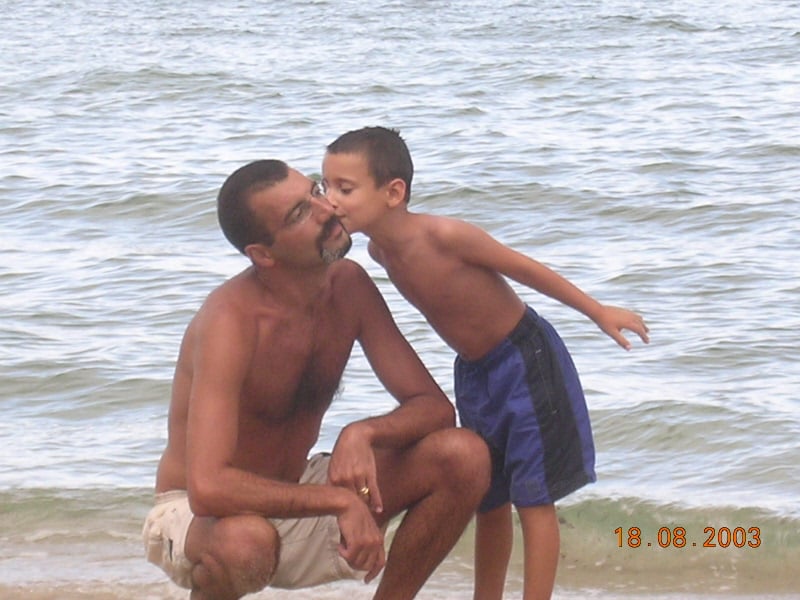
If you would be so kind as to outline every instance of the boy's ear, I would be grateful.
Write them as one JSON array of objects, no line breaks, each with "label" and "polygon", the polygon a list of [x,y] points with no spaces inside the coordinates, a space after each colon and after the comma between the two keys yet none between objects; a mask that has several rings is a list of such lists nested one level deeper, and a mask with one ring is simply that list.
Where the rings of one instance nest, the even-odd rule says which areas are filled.
[{"label": "boy's ear", "polygon": [[392,208],[405,203],[406,185],[404,181],[400,178],[396,178],[387,183],[388,202],[388,206]]},{"label": "boy's ear", "polygon": [[265,268],[271,267],[275,264],[275,260],[269,248],[263,244],[259,243],[254,243],[245,247],[245,253],[254,265]]}]

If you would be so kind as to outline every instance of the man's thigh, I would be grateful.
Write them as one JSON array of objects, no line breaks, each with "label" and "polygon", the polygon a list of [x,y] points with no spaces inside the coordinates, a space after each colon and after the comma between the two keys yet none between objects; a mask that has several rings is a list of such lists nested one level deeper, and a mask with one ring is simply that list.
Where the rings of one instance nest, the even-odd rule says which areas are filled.
[{"label": "man's thigh", "polygon": [[376,449],[376,467],[384,511],[375,517],[379,526],[442,486],[447,486],[455,482],[455,477],[462,477],[474,469],[476,480],[488,480],[488,451],[482,439],[474,433],[464,428],[448,428],[431,433],[415,444],[403,449]]}]

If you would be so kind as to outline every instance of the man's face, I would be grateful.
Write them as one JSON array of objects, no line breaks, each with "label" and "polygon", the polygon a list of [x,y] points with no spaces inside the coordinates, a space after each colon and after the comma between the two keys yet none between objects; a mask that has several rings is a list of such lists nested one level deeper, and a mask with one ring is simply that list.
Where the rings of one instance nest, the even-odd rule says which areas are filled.
[{"label": "man's face", "polygon": [[381,215],[385,209],[387,196],[385,186],[378,188],[369,172],[368,162],[365,156],[359,153],[326,153],[322,164],[323,180],[328,198],[336,213],[349,232],[368,231],[370,227]]},{"label": "man's face", "polygon": [[351,246],[351,238],[337,218],[318,183],[304,176],[294,169],[289,169],[287,178],[278,184],[254,194],[250,200],[256,212],[264,221],[268,230],[272,233],[274,241],[270,248],[271,255],[285,263],[308,265],[319,264],[320,260],[328,264],[345,256]]}]

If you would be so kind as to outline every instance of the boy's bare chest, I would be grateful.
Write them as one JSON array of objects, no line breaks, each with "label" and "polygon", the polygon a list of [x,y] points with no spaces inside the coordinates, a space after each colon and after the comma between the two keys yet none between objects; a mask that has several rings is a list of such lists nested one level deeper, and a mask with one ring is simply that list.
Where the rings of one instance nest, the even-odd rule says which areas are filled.
[{"label": "boy's bare chest", "polygon": [[459,289],[459,272],[464,267],[459,261],[418,253],[386,260],[384,264],[387,274],[394,285],[405,298],[430,318],[434,314],[453,306],[461,298],[463,290]]}]

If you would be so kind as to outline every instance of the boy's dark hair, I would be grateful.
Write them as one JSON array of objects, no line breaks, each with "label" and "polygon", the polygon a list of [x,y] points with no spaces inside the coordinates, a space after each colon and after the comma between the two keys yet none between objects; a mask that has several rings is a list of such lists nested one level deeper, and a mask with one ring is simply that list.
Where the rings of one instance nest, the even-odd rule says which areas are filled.
[{"label": "boy's dark hair", "polygon": [[226,179],[219,192],[217,200],[217,215],[223,233],[230,243],[244,255],[246,246],[255,243],[263,243],[269,246],[275,241],[272,235],[254,213],[249,201],[252,195],[285,180],[288,175],[288,165],[282,161],[270,159],[255,161],[237,169]]},{"label": "boy's dark hair", "polygon": [[381,186],[396,178],[403,180],[406,185],[405,203],[409,203],[414,169],[412,160],[407,146],[397,130],[378,126],[372,126],[350,131],[339,136],[336,140],[327,146],[327,152],[332,154],[360,153],[366,155],[369,173],[377,186]]}]

